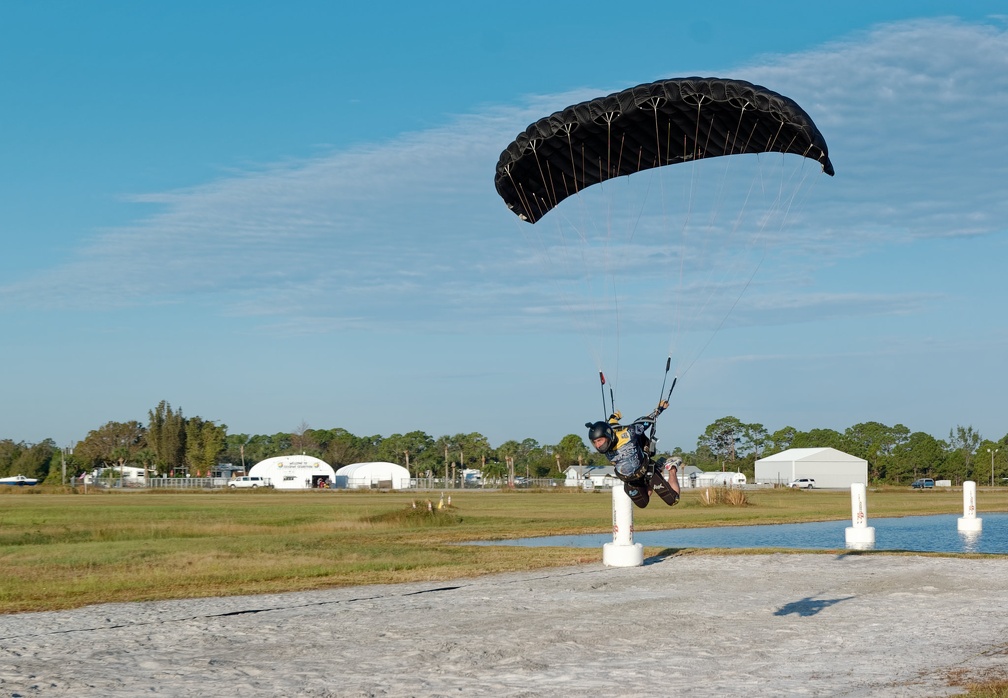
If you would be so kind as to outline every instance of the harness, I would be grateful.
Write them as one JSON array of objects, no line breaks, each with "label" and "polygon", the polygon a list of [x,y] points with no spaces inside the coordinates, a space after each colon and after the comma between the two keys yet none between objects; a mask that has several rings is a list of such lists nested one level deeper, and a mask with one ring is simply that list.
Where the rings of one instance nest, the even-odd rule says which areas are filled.
[{"label": "harness", "polygon": [[[622,473],[616,468],[615,473],[618,478],[625,482],[645,482],[650,479],[653,469],[651,459],[654,454],[654,443],[651,438],[654,432],[654,425],[652,421],[651,434],[643,433],[639,435],[639,446],[633,446],[636,452],[639,448],[640,462],[636,469],[629,475]],[[633,438],[631,431],[633,426],[651,421],[647,418],[641,418],[630,425],[624,426],[617,424],[612,424],[616,441],[610,452],[619,452],[621,448],[630,446]]]}]

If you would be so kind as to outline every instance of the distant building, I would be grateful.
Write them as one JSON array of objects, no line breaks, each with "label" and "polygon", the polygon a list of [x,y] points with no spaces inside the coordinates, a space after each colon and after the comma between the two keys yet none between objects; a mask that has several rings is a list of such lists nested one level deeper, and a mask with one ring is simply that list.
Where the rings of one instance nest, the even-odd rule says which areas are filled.
[{"label": "distant building", "polygon": [[248,470],[248,475],[261,477],[268,481],[275,489],[313,489],[325,486],[332,486],[335,480],[335,473],[331,465],[317,458],[304,455],[288,455],[265,459],[255,464]]},{"label": "distant building", "polygon": [[241,466],[237,466],[230,463],[217,463],[212,470],[211,477],[229,479],[238,475],[245,475],[245,468]]},{"label": "distant building", "polygon": [[613,466],[571,465],[565,471],[564,486],[588,488],[600,487],[611,488],[618,481]]},{"label": "distant building", "polygon": [[390,462],[367,462],[347,465],[338,469],[335,474],[335,487],[340,488],[357,489],[366,488],[389,489],[408,489],[410,485],[410,472],[404,467]]},{"label": "distant building", "polygon": [[[82,478],[85,484],[94,484],[100,481],[118,482],[121,478],[122,482],[131,486],[142,486],[145,482],[145,468],[126,465],[120,466],[117,465],[98,468],[84,475]],[[153,476],[153,469],[148,474]]]},{"label": "distant building", "polygon": [[687,476],[691,487],[740,487],[746,484],[747,480],[746,476],[740,472],[728,471],[712,471],[708,472],[700,472]]},{"label": "distant building", "polygon": [[855,483],[868,484],[868,465],[866,460],[829,447],[823,448],[802,448],[790,449],[755,461],[755,483],[760,484],[771,484],[787,486],[793,480],[800,478],[813,478],[817,488],[848,488]]},{"label": "distant building", "polygon": [[[720,471],[704,472],[695,466],[690,465],[679,468],[678,477],[681,488],[690,488],[716,486],[741,486],[746,484],[747,480],[744,474],[732,471],[724,472]],[[614,483],[622,482],[617,478],[613,466],[571,465],[564,472],[565,476],[564,485],[572,487],[581,487],[585,489],[597,487],[612,487]]]}]

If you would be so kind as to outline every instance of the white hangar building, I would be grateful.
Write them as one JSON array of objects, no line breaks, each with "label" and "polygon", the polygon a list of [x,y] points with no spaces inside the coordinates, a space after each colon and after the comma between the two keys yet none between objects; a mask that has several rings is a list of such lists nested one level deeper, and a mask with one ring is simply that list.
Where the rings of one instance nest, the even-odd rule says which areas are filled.
[{"label": "white hangar building", "polygon": [[392,489],[408,489],[410,485],[410,472],[404,467],[390,462],[367,462],[347,465],[338,469],[335,474],[335,487],[340,488],[356,489],[367,488]]},{"label": "white hangar building", "polygon": [[317,458],[304,455],[289,455],[266,459],[255,464],[248,470],[248,475],[263,477],[276,489],[311,489],[320,487],[320,483],[324,481],[327,486],[332,486],[336,478],[335,473],[331,465]]},{"label": "white hangar building", "polygon": [[816,488],[848,488],[855,483],[868,484],[868,464],[866,460],[829,447],[823,448],[800,448],[790,449],[755,461],[755,483],[760,484],[778,484],[786,486],[793,480],[799,478],[814,478]]}]

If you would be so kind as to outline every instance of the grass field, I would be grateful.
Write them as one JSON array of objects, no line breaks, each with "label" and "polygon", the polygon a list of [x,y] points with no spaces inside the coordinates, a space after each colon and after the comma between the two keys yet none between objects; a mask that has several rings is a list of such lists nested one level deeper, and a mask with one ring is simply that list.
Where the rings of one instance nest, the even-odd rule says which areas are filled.
[{"label": "grass field", "polygon": [[[602,533],[611,530],[611,494],[568,490],[498,492],[449,491],[452,506],[437,510],[441,493],[229,491],[199,492],[132,491],[81,494],[5,488],[0,494],[0,613],[63,609],[98,603],[233,595],[315,589],[348,585],[433,580],[600,561],[601,550],[458,545],[463,542],[561,534]],[[748,491],[746,505],[704,505],[696,492],[688,492],[672,510],[659,502],[635,513],[635,530],[839,520],[850,518],[850,495],[845,491],[784,490]],[[962,512],[962,491],[913,491],[902,489],[869,490],[868,517]],[[980,511],[1008,511],[1008,488],[997,488],[979,493]],[[646,550],[647,555],[687,551]]]}]

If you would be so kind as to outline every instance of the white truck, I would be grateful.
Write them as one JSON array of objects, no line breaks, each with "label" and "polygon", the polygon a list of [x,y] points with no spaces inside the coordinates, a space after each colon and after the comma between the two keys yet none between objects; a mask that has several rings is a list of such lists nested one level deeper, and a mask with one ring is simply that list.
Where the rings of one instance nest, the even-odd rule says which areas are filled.
[{"label": "white truck", "polygon": [[247,488],[272,487],[271,480],[257,476],[243,476],[232,479],[227,485],[232,489],[237,488]]}]

